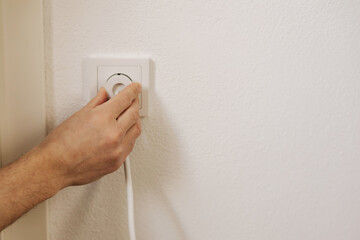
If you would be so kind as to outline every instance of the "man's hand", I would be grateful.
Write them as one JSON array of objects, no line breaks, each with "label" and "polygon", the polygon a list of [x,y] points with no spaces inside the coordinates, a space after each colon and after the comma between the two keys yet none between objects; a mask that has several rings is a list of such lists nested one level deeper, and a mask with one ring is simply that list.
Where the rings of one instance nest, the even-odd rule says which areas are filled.
[{"label": "man's hand", "polygon": [[61,189],[71,185],[87,184],[100,178],[105,175],[118,169],[132,150],[136,140],[141,132],[138,95],[141,91],[141,85],[137,83],[132,83],[113,98],[107,101],[106,91],[102,88],[96,97],[80,110],[51,132],[43,142],[18,160],[0,170],[0,231],[34,206],[57,193]]},{"label": "man's hand", "polygon": [[107,98],[106,91],[102,88],[96,97],[89,102],[85,107],[76,113],[55,129],[54,129],[39,147],[45,155],[47,160],[53,162],[54,169],[61,178],[58,180],[62,182],[62,187],[89,183],[103,176],[116,170],[122,165],[126,158],[133,149],[135,142],[141,131],[139,112],[139,102],[138,95],[141,91],[141,85],[134,82],[113,98],[106,102]]}]

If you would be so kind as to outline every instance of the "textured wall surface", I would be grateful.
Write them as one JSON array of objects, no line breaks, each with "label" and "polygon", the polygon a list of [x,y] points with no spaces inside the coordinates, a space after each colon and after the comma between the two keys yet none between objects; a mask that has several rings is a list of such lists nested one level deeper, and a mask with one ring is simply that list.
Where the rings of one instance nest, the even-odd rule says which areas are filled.
[{"label": "textured wall surface", "polygon": [[[173,240],[264,239],[270,240],[289,239],[360,239],[360,2],[353,0],[271,1],[206,0],[189,1],[45,0],[47,82],[47,116],[48,130],[52,129],[81,106],[82,76],[81,61],[91,54],[149,54],[153,60],[150,96],[150,116],[142,120],[143,133],[132,155],[136,204],[136,220],[139,239]],[[51,240],[77,239],[98,240],[127,239],[127,224],[123,168],[91,185],[66,189],[50,200],[50,222]]]}]

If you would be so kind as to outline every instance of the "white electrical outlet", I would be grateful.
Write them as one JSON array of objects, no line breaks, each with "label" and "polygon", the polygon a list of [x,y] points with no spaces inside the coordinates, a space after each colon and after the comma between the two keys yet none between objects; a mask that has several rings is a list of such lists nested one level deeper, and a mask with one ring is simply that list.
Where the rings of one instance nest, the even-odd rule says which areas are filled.
[{"label": "white electrical outlet", "polygon": [[94,97],[95,97],[100,88],[104,86],[108,79],[115,74],[124,74],[130,78],[132,82],[139,82],[142,86],[142,92],[139,97],[140,103],[140,116],[146,116],[148,113],[148,98],[149,76],[149,66],[150,62],[149,58],[133,58],[111,57],[90,57],[85,59],[83,69],[83,95],[85,100],[88,101]]}]

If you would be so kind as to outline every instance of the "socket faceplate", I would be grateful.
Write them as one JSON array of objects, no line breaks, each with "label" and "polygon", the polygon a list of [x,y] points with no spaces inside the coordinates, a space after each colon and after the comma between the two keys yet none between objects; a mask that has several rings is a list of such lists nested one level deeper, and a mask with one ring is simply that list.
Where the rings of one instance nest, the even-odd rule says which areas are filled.
[{"label": "socket faceplate", "polygon": [[133,82],[139,82],[142,86],[142,93],[140,97],[140,116],[148,116],[148,98],[149,76],[149,70],[150,58],[128,58],[112,56],[108,57],[104,56],[93,56],[85,59],[83,67],[83,96],[84,100],[88,101],[95,97],[99,89],[104,86],[107,80],[114,74],[118,73],[125,74],[130,77]]}]

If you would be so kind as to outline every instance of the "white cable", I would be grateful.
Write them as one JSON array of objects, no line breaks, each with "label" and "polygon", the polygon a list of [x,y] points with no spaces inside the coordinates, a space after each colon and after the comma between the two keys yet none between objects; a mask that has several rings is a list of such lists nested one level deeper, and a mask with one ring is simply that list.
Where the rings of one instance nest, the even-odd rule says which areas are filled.
[{"label": "white cable", "polygon": [[135,228],[134,209],[134,197],[133,192],[132,177],[131,172],[130,161],[129,157],[127,157],[124,164],[125,175],[125,179],[127,191],[127,195],[128,215],[128,223],[129,239],[132,240],[136,240]]}]

